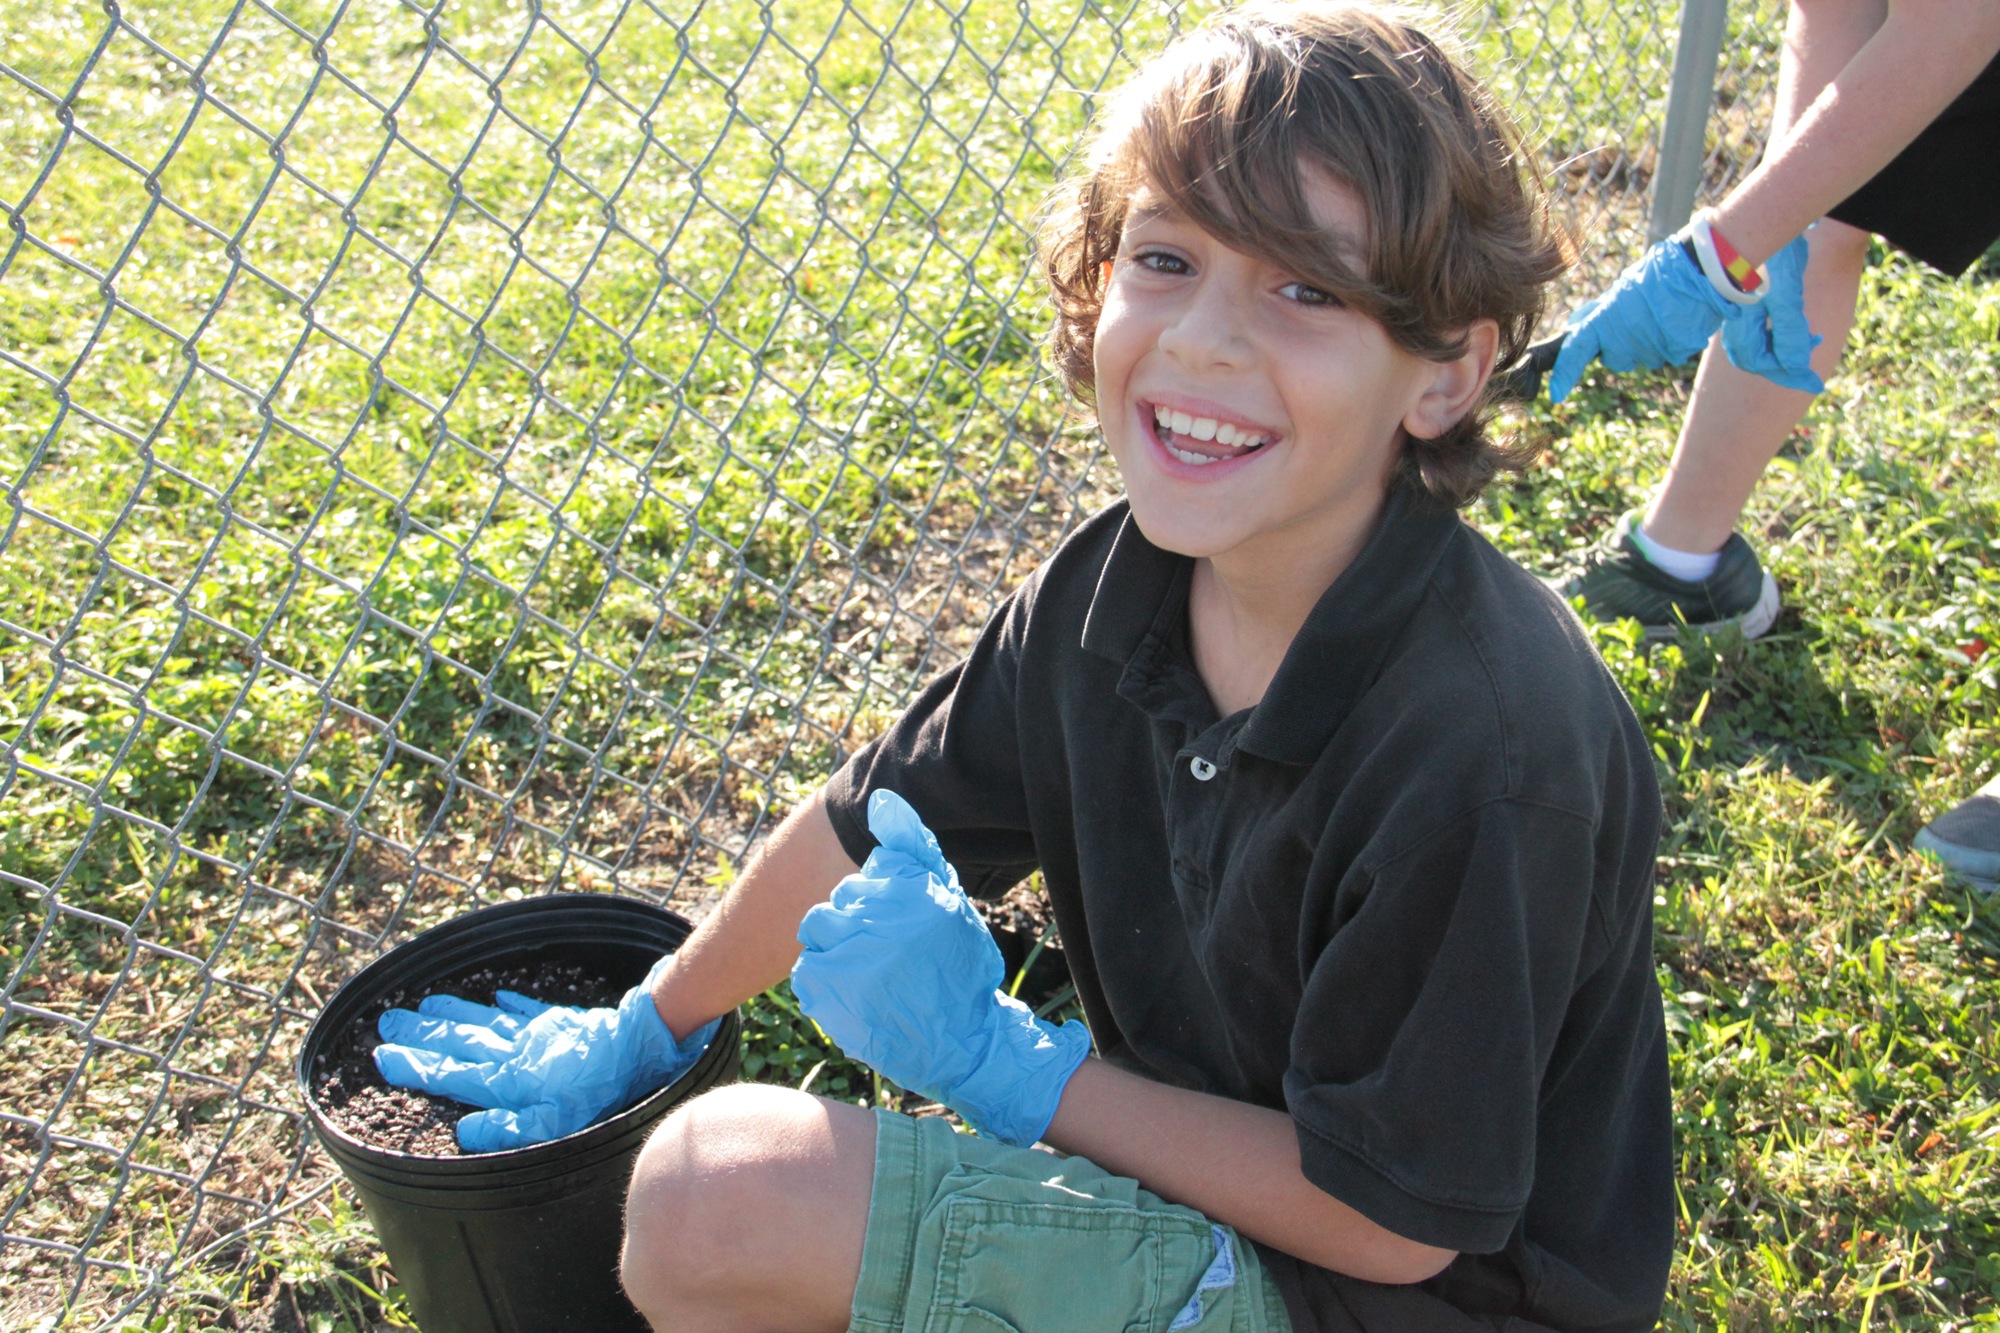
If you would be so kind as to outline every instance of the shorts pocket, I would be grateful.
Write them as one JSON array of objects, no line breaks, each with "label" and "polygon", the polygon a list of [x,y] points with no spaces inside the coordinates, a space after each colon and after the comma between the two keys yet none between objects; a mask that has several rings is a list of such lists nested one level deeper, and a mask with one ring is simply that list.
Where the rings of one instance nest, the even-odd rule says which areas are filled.
[{"label": "shorts pocket", "polygon": [[1022,1333],[1015,1326],[999,1316],[974,1306],[960,1306],[948,1311],[939,1311],[939,1317],[926,1326],[944,1333]]},{"label": "shorts pocket", "polygon": [[944,1201],[938,1266],[922,1333],[1163,1333],[1183,1307],[1216,1254],[1211,1225],[1193,1210],[1132,1207],[1123,1203],[1069,1196],[1074,1202],[1006,1200],[961,1193]]}]

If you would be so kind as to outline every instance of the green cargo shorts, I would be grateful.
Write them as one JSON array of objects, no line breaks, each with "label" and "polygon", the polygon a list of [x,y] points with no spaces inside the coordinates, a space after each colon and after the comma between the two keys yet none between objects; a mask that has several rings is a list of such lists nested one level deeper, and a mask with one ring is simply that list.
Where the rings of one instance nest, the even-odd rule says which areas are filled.
[{"label": "green cargo shorts", "polygon": [[861,1271],[849,1333],[1170,1333],[1290,1333],[1281,1297],[1251,1244],[1192,1209],[1174,1205],[1086,1161],[956,1133],[946,1121],[878,1111],[876,1161]]}]

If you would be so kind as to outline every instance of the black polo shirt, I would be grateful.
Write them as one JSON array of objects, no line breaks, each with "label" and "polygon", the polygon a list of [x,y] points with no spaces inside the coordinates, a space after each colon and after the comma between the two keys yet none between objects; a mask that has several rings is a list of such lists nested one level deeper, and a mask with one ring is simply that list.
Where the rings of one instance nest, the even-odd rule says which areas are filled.
[{"label": "black polo shirt", "polygon": [[1442,1274],[1416,1288],[1363,1284],[1266,1249],[1298,1331],[1476,1329],[1513,1317],[1560,1329],[1651,1329],[1663,1298],[1673,1237],[1671,1127],[1663,1019],[1651,954],[1652,869],[1661,807],[1650,755],[1636,720],[1568,608],[1451,513],[1397,488],[1370,543],[1316,606],[1257,707],[1219,718],[1193,664],[1186,621],[1191,562],[1150,545],[1120,502],[1085,524],[993,615],[968,658],[936,679],[881,738],[857,754],[828,783],[828,809],[846,850],[858,863],[871,848],[864,797],[878,786],[900,791],[932,828],[971,892],[995,895],[1039,866],[1098,1052],[1154,1079],[1289,1112],[1308,1179],[1401,1236],[1463,1252]]}]

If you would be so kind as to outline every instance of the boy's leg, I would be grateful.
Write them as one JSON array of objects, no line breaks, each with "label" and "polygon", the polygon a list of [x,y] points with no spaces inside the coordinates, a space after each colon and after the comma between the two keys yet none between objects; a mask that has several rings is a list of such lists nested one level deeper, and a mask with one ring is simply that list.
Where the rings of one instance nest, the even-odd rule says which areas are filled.
[{"label": "boy's leg", "polygon": [[656,1329],[693,1333],[757,1330],[767,1333],[838,1333],[847,1328],[863,1252],[875,1159],[875,1116],[863,1108],[764,1085],[738,1084],[714,1090],[676,1110],[653,1135],[639,1156],[628,1195],[622,1275],[628,1295]]},{"label": "boy's leg", "polygon": [[945,1121],[871,1112],[781,1089],[740,1085],[708,1094],[670,1117],[641,1154],[630,1193],[623,1272],[628,1294],[659,1330],[816,1330],[885,1333],[907,1327],[1057,1333],[1097,1327],[1200,1333],[1290,1333],[1281,1295],[1254,1248],[1193,1210],[1169,1204],[1087,1161],[958,1134]]}]

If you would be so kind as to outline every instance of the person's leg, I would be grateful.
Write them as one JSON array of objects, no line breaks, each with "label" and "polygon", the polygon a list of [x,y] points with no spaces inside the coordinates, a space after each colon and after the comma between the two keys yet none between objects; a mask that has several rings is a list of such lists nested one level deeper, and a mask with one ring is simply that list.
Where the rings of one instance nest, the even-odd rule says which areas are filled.
[{"label": "person's leg", "polygon": [[[1808,410],[1814,395],[1778,385],[1731,364],[1715,342],[1704,354],[1676,448],[1662,484],[1645,513],[1640,530],[1662,546],[1688,552],[1717,552],[1729,537],[1761,475]],[[1808,232],[1810,258],[1805,276],[1805,310],[1812,329],[1824,339],[1812,356],[1813,369],[1825,379],[1833,375],[1850,331],[1870,237],[1830,218]]]},{"label": "person's leg", "polygon": [[[1781,607],[1777,588],[1748,543],[1734,532],[1741,512],[1766,467],[1809,408],[1814,395],[1780,386],[1731,364],[1716,341],[1704,353],[1676,449],[1663,482],[1643,516],[1625,515],[1592,553],[1583,571],[1558,587],[1565,599],[1579,597],[1596,619],[1637,619],[1651,639],[1672,637],[1682,622],[1704,631],[1736,625],[1748,639],[1766,632]],[[1852,322],[1870,236],[1836,221],[1824,219],[1808,233],[1810,256],[1804,279],[1808,323],[1824,339],[1812,355],[1813,368],[1824,378],[1832,375]]]},{"label": "person's leg", "polygon": [[628,1294],[656,1329],[705,1333],[735,1330],[878,1333],[937,1326],[1010,1328],[1025,1333],[1066,1333],[1073,1328],[1178,1327],[1193,1333],[1290,1333],[1282,1296],[1255,1248],[1194,1210],[1171,1204],[1079,1157],[1014,1147],[956,1132],[947,1121],[872,1112],[782,1089],[740,1085],[710,1093],[672,1115],[641,1153],[629,1192],[622,1274]]},{"label": "person's leg", "polygon": [[[1689,553],[1718,551],[1730,535],[1759,477],[1810,406],[1812,395],[1783,387],[1732,366],[1717,341],[1706,351],[1667,477],[1648,508],[1640,530],[1661,545]],[[1790,6],[1771,134],[1780,139],[1886,19],[1886,0],[1803,0]],[[1825,220],[1809,233],[1810,258],[1804,279],[1807,322],[1824,340],[1812,356],[1813,367],[1824,379],[1835,369],[1851,325],[1868,243],[1866,233]]]},{"label": "person's leg", "polygon": [[[1587,612],[1600,619],[1635,618],[1655,639],[1672,636],[1682,622],[1705,630],[1734,625],[1751,638],[1768,629],[1780,609],[1777,587],[1735,527],[1757,481],[1811,404],[1811,395],[1779,386],[1730,364],[1716,341],[1706,349],[1669,471],[1644,510],[1622,517],[1577,573],[1556,585],[1565,598],[1581,598]],[[1885,0],[1798,0],[1790,8],[1772,135],[1782,136],[1880,25],[1886,14]],[[1832,374],[1851,328],[1869,237],[1846,225],[1824,220],[1807,234],[1810,256],[1804,279],[1807,320],[1822,339],[1811,362],[1823,378]]]},{"label": "person's leg", "polygon": [[780,1088],[742,1083],[715,1090],[676,1110],[651,1137],[639,1156],[628,1194],[622,1277],[628,1295],[656,1329],[687,1333],[839,1333],[847,1328],[862,1259],[875,1163],[876,1117],[866,1109]]}]

